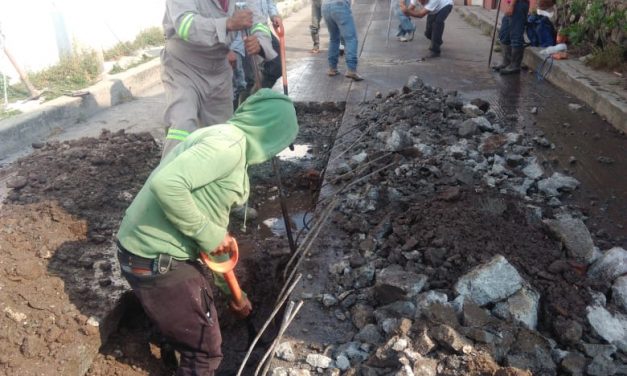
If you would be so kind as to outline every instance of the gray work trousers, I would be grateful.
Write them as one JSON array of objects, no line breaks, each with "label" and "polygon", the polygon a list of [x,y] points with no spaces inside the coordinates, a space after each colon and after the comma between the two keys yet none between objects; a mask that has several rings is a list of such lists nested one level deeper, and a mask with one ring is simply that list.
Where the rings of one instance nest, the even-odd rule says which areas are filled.
[{"label": "gray work trousers", "polygon": [[233,107],[232,103],[233,93],[232,78],[233,74],[232,69],[225,56],[215,59],[204,59],[201,66],[198,61],[180,59],[177,55],[168,52],[167,45],[161,55],[162,68],[161,73],[167,104],[164,115],[164,121],[168,129],[163,151],[162,158],[177,145],[190,133],[200,127],[224,123],[233,115]]}]

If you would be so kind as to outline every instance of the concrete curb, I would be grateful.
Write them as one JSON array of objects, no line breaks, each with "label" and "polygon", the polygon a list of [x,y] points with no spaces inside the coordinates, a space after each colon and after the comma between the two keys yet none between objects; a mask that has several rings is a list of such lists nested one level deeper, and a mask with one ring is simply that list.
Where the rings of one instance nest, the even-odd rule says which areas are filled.
[{"label": "concrete curb", "polygon": [[86,89],[90,93],[83,97],[61,97],[44,104],[40,109],[3,120],[0,124],[0,161],[11,154],[22,150],[33,143],[42,141],[53,132],[70,128],[93,115],[105,109],[130,100],[135,96],[158,83],[160,75],[160,59],[155,59],[146,63],[122,73],[110,76],[98,83]]},{"label": "concrete curb", "polygon": [[[554,61],[551,70],[545,78],[554,85],[574,96],[587,104],[616,128],[627,133],[627,97],[621,95],[609,85],[601,82],[610,80],[601,77],[602,74],[589,68],[577,60],[565,60],[563,61]],[[485,33],[491,35],[494,27],[494,20],[489,19],[486,15],[475,12],[469,7],[456,7],[456,11],[470,24],[479,28]],[[525,49],[524,62],[527,66],[536,71],[541,67],[545,59],[539,52],[541,48],[530,47]]]}]

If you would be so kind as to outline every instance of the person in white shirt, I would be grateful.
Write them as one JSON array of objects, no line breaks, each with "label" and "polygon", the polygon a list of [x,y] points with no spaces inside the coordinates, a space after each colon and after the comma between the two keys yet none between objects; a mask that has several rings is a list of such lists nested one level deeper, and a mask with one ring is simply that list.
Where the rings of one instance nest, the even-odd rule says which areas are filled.
[{"label": "person in white shirt", "polygon": [[429,49],[430,53],[429,58],[439,57],[441,52],[440,48],[443,42],[442,37],[444,31],[445,21],[452,9],[453,5],[453,0],[417,0],[423,6],[419,10],[413,5],[407,6],[403,0],[399,0],[401,9],[406,16],[421,18],[427,16],[427,22],[425,30],[425,37],[432,42]]}]

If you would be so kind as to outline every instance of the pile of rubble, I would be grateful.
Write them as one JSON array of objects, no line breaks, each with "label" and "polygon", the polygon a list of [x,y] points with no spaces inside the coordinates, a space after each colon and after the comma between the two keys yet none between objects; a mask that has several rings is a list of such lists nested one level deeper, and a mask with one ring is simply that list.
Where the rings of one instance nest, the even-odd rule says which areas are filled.
[{"label": "pile of rubble", "polygon": [[302,295],[325,308],[328,316],[325,326],[350,321],[355,331],[347,334],[348,342],[312,345],[299,340],[299,326],[292,328],[291,336],[280,345],[272,374],[276,376],[319,375],[604,375],[627,374],[627,252],[618,246],[601,252],[585,224],[586,216],[569,203],[569,193],[579,186],[577,179],[558,172],[548,174],[533,150],[551,142],[517,131],[515,117],[499,121],[485,101],[477,100],[468,105],[454,92],[443,92],[412,78],[404,89],[363,104],[353,121],[359,132],[358,141],[326,175],[341,199],[326,237],[336,239],[335,244],[320,246],[319,253],[336,251],[341,257],[329,266],[323,294]]}]

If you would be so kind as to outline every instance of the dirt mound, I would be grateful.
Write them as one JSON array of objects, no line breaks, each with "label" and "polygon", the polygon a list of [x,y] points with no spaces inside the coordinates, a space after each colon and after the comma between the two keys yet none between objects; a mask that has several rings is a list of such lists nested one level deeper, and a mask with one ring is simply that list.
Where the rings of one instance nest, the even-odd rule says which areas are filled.
[{"label": "dirt mound", "polygon": [[2,328],[0,365],[4,374],[39,375],[75,374],[87,371],[91,359],[111,330],[121,293],[126,289],[123,282],[116,277],[112,238],[124,210],[159,158],[159,148],[148,134],[103,133],[98,139],[88,138],[65,142],[53,142],[43,145],[31,155],[16,162],[12,167],[16,174],[7,184],[13,188],[5,201],[0,218],[0,248],[4,266],[0,270],[1,298],[3,314],[0,318]]}]

